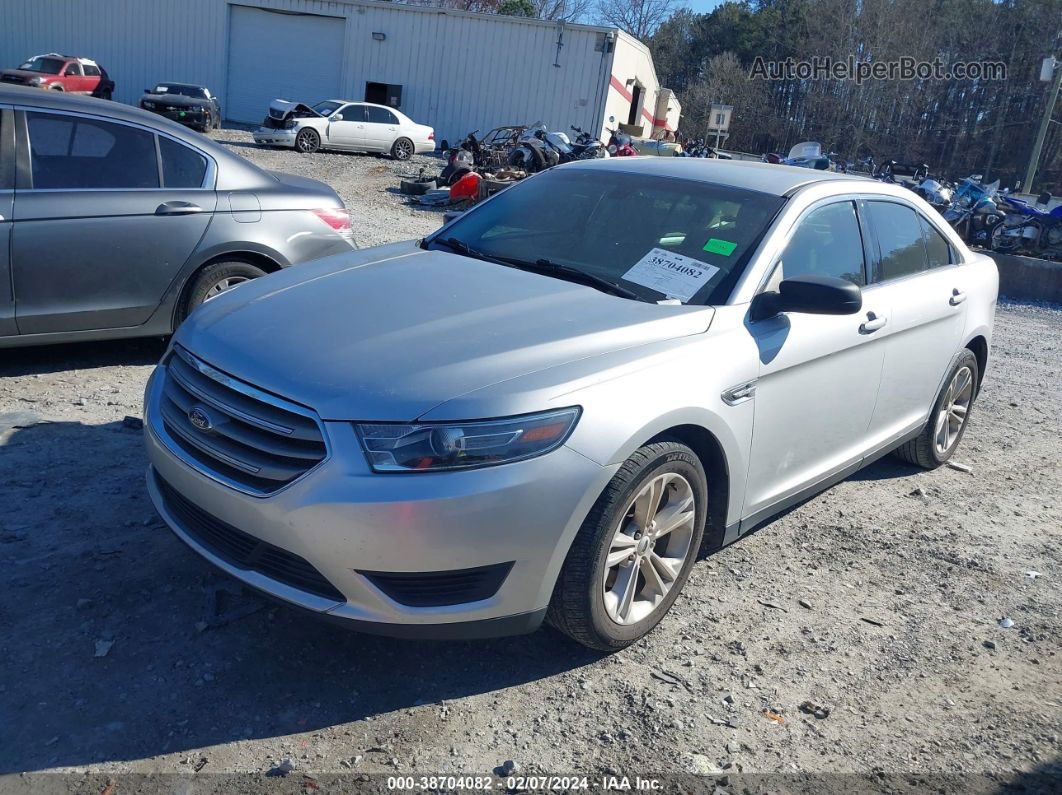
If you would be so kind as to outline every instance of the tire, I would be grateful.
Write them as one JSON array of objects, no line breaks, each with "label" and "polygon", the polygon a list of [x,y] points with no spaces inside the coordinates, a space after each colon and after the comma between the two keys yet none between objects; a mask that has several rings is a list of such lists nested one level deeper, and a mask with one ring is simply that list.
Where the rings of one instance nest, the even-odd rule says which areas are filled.
[{"label": "tire", "polygon": [[47,89],[62,92],[66,91],[61,84],[55,83],[53,83],[49,85]]},{"label": "tire", "polygon": [[295,149],[301,153],[315,153],[320,149],[321,143],[320,135],[313,128],[305,128],[296,135]]},{"label": "tire", "polygon": [[[1008,230],[1014,229],[1014,226],[1009,226],[1002,222],[997,224],[990,230],[987,243],[990,250],[1002,253],[1011,253],[1020,250],[1025,242],[1024,236],[1014,236],[1007,234]],[[1028,224],[1022,224],[1021,229]]]},{"label": "tire", "polygon": [[[969,349],[964,349],[949,371],[923,430],[917,437],[905,443],[893,451],[894,456],[904,462],[929,470],[939,467],[951,458],[967,428],[969,415],[978,392],[979,367],[976,356]],[[942,444],[943,421],[948,423],[946,443]],[[956,406],[962,410],[961,421],[957,421],[958,411],[949,411],[948,406]],[[965,378],[969,378],[968,393],[963,385]]]},{"label": "tire", "polygon": [[410,159],[415,152],[415,148],[411,140],[403,137],[396,140],[391,147],[391,154],[392,158],[398,161],[406,161]]},{"label": "tire", "polygon": [[[266,271],[249,263],[234,260],[214,263],[201,270],[192,283],[183,309],[182,320],[202,304],[219,294],[235,287],[239,284],[266,275]],[[228,281],[228,287],[223,286]]]},{"label": "tire", "polygon": [[[555,585],[547,615],[547,622],[584,646],[614,652],[640,640],[656,626],[671,607],[685,583],[699,552],[706,520],[707,482],[703,466],[690,448],[678,442],[665,440],[649,444],[636,451],[620,468],[595,503],[576,536]],[[671,508],[684,521],[654,541],[652,534],[641,535],[635,515],[653,502],[649,488],[656,483],[663,487],[652,513],[659,519]],[[628,601],[624,616],[623,584],[632,582],[635,592]],[[655,573],[659,587],[650,589],[645,572]],[[664,570],[671,579],[670,586],[662,589]],[[609,556],[622,558],[611,566],[607,566]],[[680,507],[691,497],[692,509]]]},{"label": "tire", "polygon": [[214,127],[214,122],[212,114],[206,111],[204,122],[199,128],[202,133],[209,133]]},{"label": "tire", "polygon": [[407,195],[419,196],[425,194],[430,190],[436,188],[436,179],[429,180],[401,180],[400,185],[400,193]]}]

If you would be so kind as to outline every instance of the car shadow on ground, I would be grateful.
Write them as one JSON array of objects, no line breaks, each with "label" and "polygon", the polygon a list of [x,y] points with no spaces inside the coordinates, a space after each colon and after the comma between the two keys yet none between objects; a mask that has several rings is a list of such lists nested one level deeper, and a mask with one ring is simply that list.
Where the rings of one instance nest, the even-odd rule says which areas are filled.
[{"label": "car shadow on ground", "polygon": [[81,342],[68,344],[6,349],[0,355],[0,378],[119,366],[152,365],[160,359],[167,342],[161,336],[135,339],[94,342]]},{"label": "car shadow on ground", "polygon": [[[0,661],[0,773],[89,765],[180,752],[244,739],[288,736],[386,713],[531,682],[592,663],[601,657],[548,629],[529,636],[470,642],[414,642],[360,635],[245,592],[186,547],[155,516],[142,484],[146,465],[140,433],[117,422],[94,426],[73,422],[38,423],[0,430],[0,487],[6,509],[0,519],[0,561],[7,571],[0,581],[0,625],[6,626],[7,648]],[[363,725],[372,740],[373,723]]]}]

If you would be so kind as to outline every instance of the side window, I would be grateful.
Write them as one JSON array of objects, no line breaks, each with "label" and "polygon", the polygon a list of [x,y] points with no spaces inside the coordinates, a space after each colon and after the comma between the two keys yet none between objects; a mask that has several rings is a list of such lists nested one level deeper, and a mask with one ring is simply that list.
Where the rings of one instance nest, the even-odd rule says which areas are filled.
[{"label": "side window", "polygon": [[37,189],[139,189],[160,187],[154,134],[129,126],[83,117],[27,112],[27,120],[30,143],[33,187]]},{"label": "side window", "polygon": [[371,123],[376,123],[394,125],[398,124],[397,117],[387,109],[381,107],[369,106],[365,106],[367,111],[367,121]]},{"label": "side window", "polygon": [[875,281],[885,281],[906,276],[926,270],[927,266],[926,249],[919,220],[915,211],[909,207],[891,202],[869,201],[866,205],[872,229],[880,250],[880,261],[876,267]]},{"label": "side window", "polygon": [[346,105],[337,115],[335,120],[340,120],[354,122],[365,122],[365,117],[364,106],[360,105]]},{"label": "side window", "polygon": [[954,261],[949,243],[937,229],[920,214],[919,218],[925,237],[929,268],[941,267],[948,265]]},{"label": "side window", "polygon": [[84,68],[84,74],[87,76],[100,76],[100,71],[98,67],[94,65],[89,64],[85,64],[83,68]]},{"label": "side window", "polygon": [[201,188],[206,174],[207,166],[207,161],[204,156],[187,146],[183,145],[163,136],[159,136],[159,143],[162,160],[164,186],[170,188]]},{"label": "side window", "polygon": [[82,70],[80,64],[73,62],[66,66],[63,72],[64,76],[82,76]]},{"label": "side window", "polygon": [[802,219],[782,254],[780,279],[806,275],[818,275],[842,278],[861,286],[865,285],[865,265],[863,244],[854,203],[846,201],[831,204],[815,209]]}]

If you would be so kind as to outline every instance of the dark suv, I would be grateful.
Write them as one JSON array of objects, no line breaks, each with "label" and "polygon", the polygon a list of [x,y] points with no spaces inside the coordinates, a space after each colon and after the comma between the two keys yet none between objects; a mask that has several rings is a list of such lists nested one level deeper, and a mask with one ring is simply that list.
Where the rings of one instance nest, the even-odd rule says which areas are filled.
[{"label": "dark suv", "polygon": [[149,112],[95,99],[0,85],[0,347],[105,338],[163,335],[172,332],[193,308],[230,288],[283,267],[353,249],[350,219],[340,198],[329,186],[311,179],[263,170],[198,134]]}]

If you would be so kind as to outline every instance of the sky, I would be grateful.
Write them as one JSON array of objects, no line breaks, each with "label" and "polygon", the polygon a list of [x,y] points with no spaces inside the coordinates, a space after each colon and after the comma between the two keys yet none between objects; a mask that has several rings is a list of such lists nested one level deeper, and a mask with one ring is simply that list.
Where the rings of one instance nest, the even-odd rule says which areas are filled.
[{"label": "sky", "polygon": [[688,7],[693,11],[697,13],[708,13],[723,2],[723,0],[685,0],[687,1],[683,4]]}]

